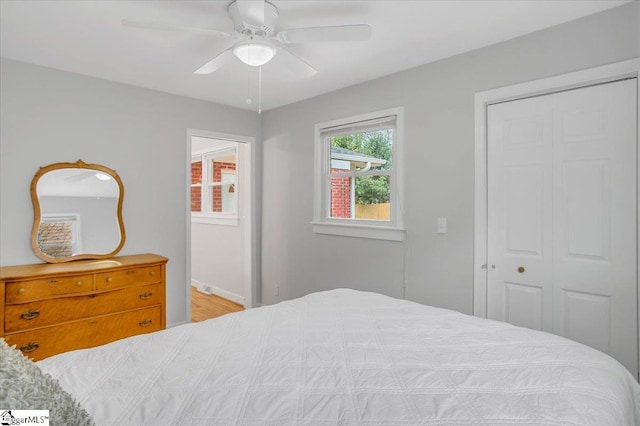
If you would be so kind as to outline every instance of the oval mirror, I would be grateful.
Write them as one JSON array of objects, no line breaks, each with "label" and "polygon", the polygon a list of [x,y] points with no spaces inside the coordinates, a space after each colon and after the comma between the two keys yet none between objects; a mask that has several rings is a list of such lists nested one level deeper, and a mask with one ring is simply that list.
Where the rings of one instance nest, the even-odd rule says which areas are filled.
[{"label": "oval mirror", "polygon": [[76,163],[56,163],[41,168],[34,177],[31,184],[31,195],[34,208],[34,221],[32,231],[32,246],[36,254],[46,262],[56,263],[82,259],[97,259],[113,257],[125,243],[125,232],[122,217],[122,208],[124,189],[121,179],[114,170],[98,164],[88,164],[79,159]]}]

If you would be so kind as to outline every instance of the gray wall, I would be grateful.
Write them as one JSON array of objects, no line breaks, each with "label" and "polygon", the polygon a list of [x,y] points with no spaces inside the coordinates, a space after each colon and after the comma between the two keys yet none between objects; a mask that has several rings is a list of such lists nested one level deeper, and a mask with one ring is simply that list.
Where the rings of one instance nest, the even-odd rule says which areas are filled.
[{"label": "gray wall", "polygon": [[[268,303],[303,295],[313,291],[343,286],[401,296],[404,269],[407,299],[471,313],[473,302],[473,245],[474,153],[474,93],[486,90],[593,67],[640,56],[640,4],[635,2],[608,11],[505,42],[263,113],[263,210],[262,301]],[[312,234],[310,222],[313,214],[313,124],[396,106],[405,106],[405,210],[406,240],[402,243]],[[448,234],[436,234],[436,217],[448,217]],[[275,285],[280,286],[280,296],[273,295]]]},{"label": "gray wall", "polygon": [[246,274],[244,244],[245,246],[245,230],[243,225],[235,226],[225,226],[192,222],[191,229],[191,249],[192,262],[191,275],[192,283],[214,286],[214,293],[238,303],[244,303]]},{"label": "gray wall", "polygon": [[23,63],[2,58],[0,67],[0,265],[15,265],[41,262],[31,251],[30,234],[33,218],[29,190],[30,182],[39,167],[56,162],[83,160],[89,163],[100,163],[116,170],[122,179],[125,187],[123,214],[127,236],[126,244],[120,254],[156,253],[170,258],[167,268],[167,324],[186,321],[186,274],[187,166],[186,128],[193,128],[259,138],[261,122],[256,113]]}]

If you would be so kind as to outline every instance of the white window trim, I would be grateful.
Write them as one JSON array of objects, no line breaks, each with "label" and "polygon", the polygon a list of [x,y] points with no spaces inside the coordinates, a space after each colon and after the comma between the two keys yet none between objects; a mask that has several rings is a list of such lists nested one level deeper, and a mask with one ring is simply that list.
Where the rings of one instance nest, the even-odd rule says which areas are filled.
[{"label": "white window trim", "polygon": [[[216,153],[225,151],[234,148],[236,157],[236,164],[238,165],[240,161],[239,159],[240,153],[235,143],[231,143],[227,145],[222,145],[214,149],[198,150],[192,153],[191,160],[192,164],[195,158],[199,157],[203,164],[203,175],[201,187],[201,206],[209,205],[209,192],[204,189],[213,186],[221,186],[221,183],[208,184],[209,178],[208,174],[212,170],[204,163],[214,157]],[[238,197],[236,197],[235,204],[235,210],[233,213],[217,212],[191,212],[191,216],[192,222],[206,224],[228,226],[239,226],[239,206]],[[236,177],[235,190],[239,192],[239,183]],[[191,187],[195,186],[191,183]]]},{"label": "white window trim", "polygon": [[231,226],[239,227],[239,221],[238,217],[228,217],[212,216],[202,213],[192,212],[191,218],[193,223],[198,223],[214,225]]},{"label": "white window trim", "polygon": [[[366,238],[396,241],[403,241],[405,233],[404,227],[403,208],[404,185],[403,174],[404,107],[397,107],[315,124],[314,198],[314,215],[312,223],[313,233],[351,237]],[[326,162],[332,160],[325,155],[328,151],[327,143],[321,136],[322,129],[384,117],[391,115],[396,115],[396,127],[394,133],[392,148],[393,167],[390,173],[392,185],[390,197],[391,211],[391,221],[384,222],[350,219],[328,218],[325,212],[328,201],[329,189],[325,179]]]}]

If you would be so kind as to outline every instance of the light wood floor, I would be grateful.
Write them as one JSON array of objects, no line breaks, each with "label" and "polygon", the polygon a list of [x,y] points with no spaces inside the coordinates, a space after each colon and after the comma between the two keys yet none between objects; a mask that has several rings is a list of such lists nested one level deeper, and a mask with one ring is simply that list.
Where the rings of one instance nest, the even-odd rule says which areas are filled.
[{"label": "light wood floor", "polygon": [[227,299],[214,295],[207,295],[196,290],[197,289],[191,285],[191,294],[192,322],[197,322],[216,317],[229,313],[236,312],[244,310],[244,307]]}]

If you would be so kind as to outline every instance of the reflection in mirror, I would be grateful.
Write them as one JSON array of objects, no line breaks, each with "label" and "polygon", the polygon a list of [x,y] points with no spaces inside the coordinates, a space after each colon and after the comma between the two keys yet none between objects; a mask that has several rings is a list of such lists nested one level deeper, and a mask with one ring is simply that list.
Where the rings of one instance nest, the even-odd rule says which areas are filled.
[{"label": "reflection in mirror", "polygon": [[94,259],[110,257],[116,254],[124,243],[125,236],[121,215],[121,210],[123,195],[123,185],[116,172],[103,166],[85,163],[80,160],[75,163],[58,163],[41,168],[34,178],[32,184],[32,198],[34,205],[34,226],[32,232],[32,246],[39,257],[48,262],[55,263],[78,259]]}]

